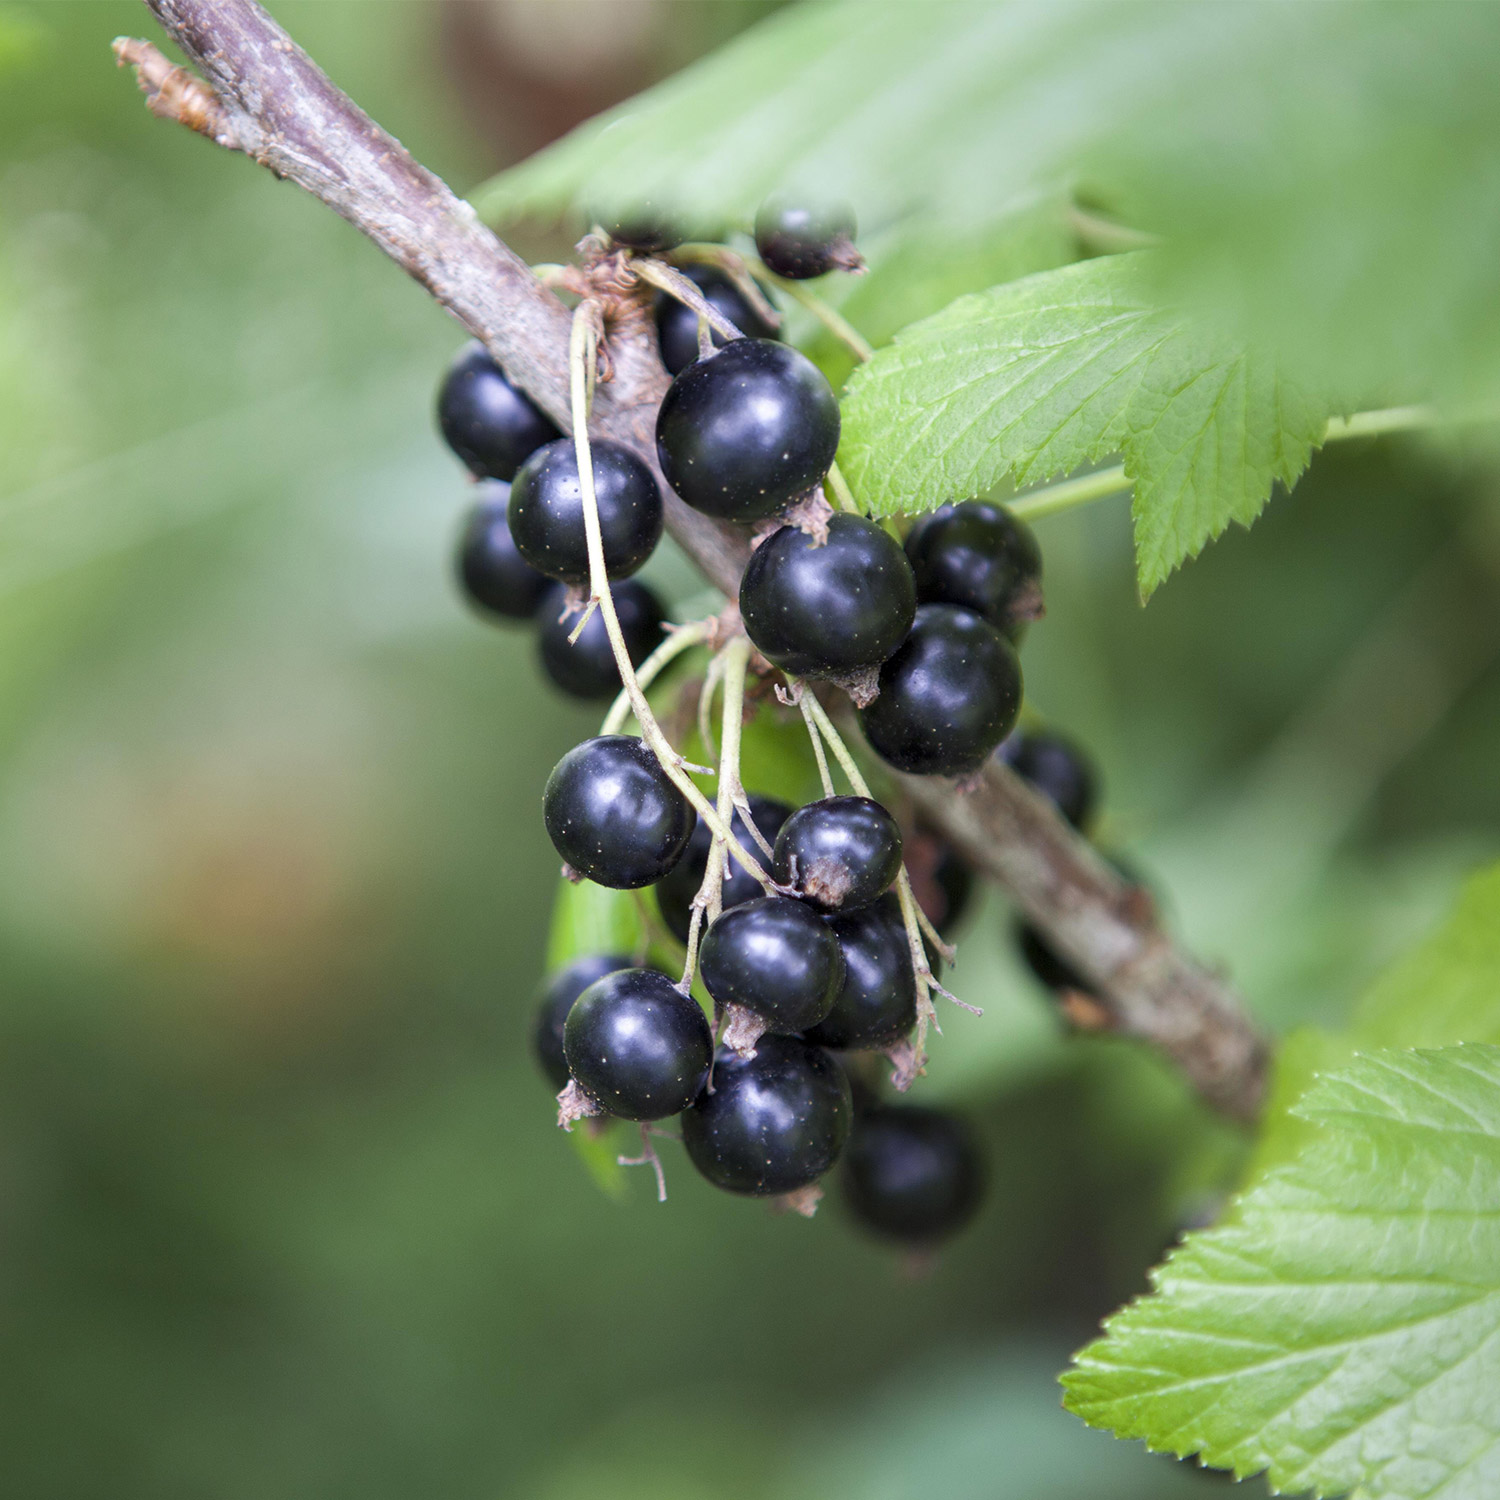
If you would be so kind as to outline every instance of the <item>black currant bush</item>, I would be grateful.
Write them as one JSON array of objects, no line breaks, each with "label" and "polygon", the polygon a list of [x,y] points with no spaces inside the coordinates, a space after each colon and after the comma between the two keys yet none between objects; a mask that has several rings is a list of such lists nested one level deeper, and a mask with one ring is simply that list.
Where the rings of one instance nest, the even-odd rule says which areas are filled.
[{"label": "black currant bush", "polygon": [[[1224,977],[1174,944],[1149,897],[1089,845],[1099,781],[1088,753],[1027,721],[1016,645],[1041,611],[1041,558],[1031,522],[1130,489],[1141,599],[1234,522],[1246,526],[1328,446],[1495,418],[1494,233],[1495,41],[1465,7],[1414,24],[1334,3],[1268,26],[1247,7],[1200,22],[1157,10],[821,6],[791,11],[690,79],[559,145],[480,195],[488,213],[575,211],[611,190],[575,265],[530,271],[361,114],[247,1],[155,0],[205,84],[126,41],[154,107],[318,192],[410,269],[480,338],[443,386],[443,431],[474,473],[515,483],[505,512],[489,492],[462,577],[479,607],[520,618],[540,570],[591,615],[568,663],[614,701],[598,735],[564,755],[544,790],[544,823],[567,867],[637,925],[627,942],[582,937],[555,960],[632,958],[586,987],[563,1023],[565,1116],[602,1112],[580,1141],[608,1140],[608,1118],[681,1119],[687,1158],[715,1186],[811,1209],[820,1177],[839,1165],[853,1222],[901,1244],[929,1249],[967,1222],[984,1172],[954,1118],[889,1096],[922,1083],[953,927],[975,873],[995,878],[1017,904],[1023,952],[1076,1025],[1147,1042],[1224,1117],[1260,1128],[1254,1149],[1218,1147],[1184,1100],[1173,1129],[1202,1148],[1195,1179],[1237,1206],[1188,1242],[1067,1375],[1069,1407],[1094,1423],[1278,1486],[1393,1500],[1487,1493],[1500,1418],[1481,1348],[1464,1343],[1497,1288],[1486,1246],[1500,1117],[1496,984],[1494,878],[1338,1032],[1285,1041],[1269,1098],[1266,1041]],[[1327,866],[1393,764],[1487,666],[1411,671],[1410,624],[1450,592],[1423,579],[1374,648],[1278,746],[1258,796],[1357,724],[1383,748],[1338,762],[1278,825],[1253,805],[1218,841],[1219,908],[1258,909],[1255,845],[1322,841]],[[665,526],[721,595],[653,647],[636,627],[622,580],[649,556]],[[1261,612],[1243,677],[1264,680],[1262,656],[1301,657],[1316,627]],[[1053,616],[1094,607],[1062,531],[1046,533]],[[875,228],[863,283],[806,284],[854,266],[853,221],[809,207],[848,197]],[[1285,600],[1340,597],[1365,571],[1343,559]],[[798,805],[768,834],[743,788],[745,780]],[[1413,98],[1459,143],[1440,161],[1410,124]],[[1050,700],[1066,649],[1042,638],[1034,681]],[[728,287],[747,309],[737,339],[703,291]],[[1482,569],[1475,522],[1437,558]],[[698,826],[702,873],[664,897]],[[764,84],[795,56],[797,82],[767,111]],[[1103,87],[1146,57],[1160,70],[1142,88]],[[682,204],[663,205],[658,186],[686,155]],[[1182,861],[1203,926],[1211,881]],[[555,1079],[556,1000],[537,1043]],[[1217,618],[1182,637],[1236,649]],[[1234,693],[1232,662],[1203,657],[1204,675]],[[1273,883],[1296,917],[1301,866]],[[857,829],[823,816],[845,801],[870,815]],[[822,797],[786,769],[806,748]],[[724,226],[715,243],[686,241],[686,223]],[[701,315],[723,345],[694,359]],[[784,749],[746,773],[753,738]],[[1168,770],[1111,786],[1187,785]],[[1159,701],[1149,689],[1104,694],[1134,708]],[[754,217],[766,183],[797,184]],[[1139,690],[1124,639],[1111,663]],[[1252,117],[1222,130],[1225,99]],[[640,1160],[664,1170],[645,1129]],[[1409,404],[1359,405],[1362,390]]]}]

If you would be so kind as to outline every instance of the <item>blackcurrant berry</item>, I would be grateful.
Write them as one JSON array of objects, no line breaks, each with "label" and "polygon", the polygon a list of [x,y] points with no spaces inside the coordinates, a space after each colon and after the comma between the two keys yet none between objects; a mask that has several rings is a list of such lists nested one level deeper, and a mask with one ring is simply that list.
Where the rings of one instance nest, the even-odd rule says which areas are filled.
[{"label": "blackcurrant berry", "polygon": [[914,836],[906,841],[904,858],[918,905],[939,933],[945,937],[958,926],[971,900],[974,886],[974,875],[967,863],[941,836],[929,829],[918,827]]},{"label": "blackcurrant berry", "polygon": [[478,487],[479,501],[469,512],[461,534],[457,556],[457,574],[467,598],[478,609],[490,615],[519,620],[530,619],[552,582],[534,569],[520,556],[511,536],[507,519],[509,485],[499,480],[485,480]]},{"label": "blackcurrant berry", "polygon": [[625,208],[603,213],[599,218],[599,224],[614,245],[648,253],[670,250],[681,244],[685,236],[674,213],[655,200],[646,199]]},{"label": "blackcurrant berry", "polygon": [[[701,885],[706,869],[713,835],[701,818],[696,823],[685,852],[673,869],[655,887],[659,912],[670,931],[684,944],[690,935],[691,903]],[[726,911],[762,895],[762,886],[742,868],[732,851],[727,853],[726,877],[722,887],[722,909]],[[752,819],[763,837],[771,844],[792,808],[775,799],[753,795],[748,798]],[[759,847],[736,810],[730,827],[747,851],[755,855]]]},{"label": "blackcurrant berry", "polygon": [[638,738],[611,734],[586,740],[562,757],[547,780],[543,803],[546,828],[559,854],[575,872],[604,886],[619,889],[641,888],[662,878],[680,857],[691,832],[693,810],[650,751]]},{"label": "blackcurrant berry", "polygon": [[1018,919],[1015,926],[1015,939],[1019,953],[1040,984],[1054,995],[1070,990],[1088,995],[1093,988],[1073,966],[1058,953],[1033,925],[1023,919]]},{"label": "blackcurrant berry", "polygon": [[963,775],[976,770],[1015,724],[1022,696],[1022,673],[1014,649],[991,625],[968,611],[949,605],[923,605],[917,610],[914,624],[905,642],[880,670],[879,696],[860,712],[861,725],[872,749],[896,769],[923,775]]},{"label": "blackcurrant berry", "polygon": [[[699,288],[706,302],[749,338],[775,338],[775,331],[723,273],[709,266],[689,265],[681,268],[682,273]],[[669,373],[675,375],[699,358],[698,314],[669,293],[662,292],[657,295],[655,317],[662,360]],[[714,347],[723,347],[726,341],[722,334],[711,331]]]},{"label": "blackcurrant berry", "polygon": [[946,505],[915,523],[904,544],[915,578],[920,602],[959,605],[980,615],[1006,634],[1042,614],[1041,553],[1032,531],[1001,505],[981,500]]},{"label": "blackcurrant berry", "polygon": [[693,1102],[705,1080],[713,1049],[712,1034],[702,1008],[657,970],[629,967],[600,979],[584,990],[568,1014],[563,1038],[569,1071],[582,1090],[610,1114],[634,1120],[654,1120],[677,1114]]},{"label": "blackcurrant berry", "polygon": [[840,1175],[846,1203],[857,1222],[876,1233],[913,1246],[930,1246],[956,1233],[972,1219],[982,1197],[984,1172],[977,1146],[963,1122],[946,1112],[910,1105],[885,1105],[862,1114],[853,1129]]},{"label": "blackcurrant berry", "polygon": [[667,480],[687,504],[707,514],[738,521],[752,521],[772,514],[822,481],[837,452],[840,428],[839,407],[827,380],[803,354],[774,340],[745,338],[731,342],[711,356],[691,364],[675,377],[659,409],[656,432],[659,458]]},{"label": "blackcurrant berry", "polygon": [[[526,561],[549,577],[573,584],[586,583],[589,573],[582,493],[574,442],[563,438],[538,450],[525,462],[512,484],[508,520],[517,547]],[[649,468],[623,445],[601,440],[591,444],[596,499],[607,575],[613,580],[634,573],[650,556],[663,532],[663,509],[660,490]]]},{"label": "blackcurrant berry", "polygon": [[537,1011],[533,1033],[533,1047],[538,1063],[556,1093],[564,1088],[570,1077],[564,1050],[564,1028],[568,1013],[581,993],[596,981],[611,973],[631,967],[632,961],[629,957],[614,955],[586,955],[575,960],[559,971],[546,983]]},{"label": "blackcurrant berry", "polygon": [[798,527],[784,526],[753,550],[741,582],[739,602],[747,633],[759,651],[783,670],[798,675],[839,675],[879,666],[902,644],[915,617],[916,597],[911,571],[898,543],[878,525],[862,517],[839,512],[829,519],[827,541],[821,545]]},{"label": "blackcurrant berry", "polygon": [[799,1032],[823,1019],[831,1009],[844,975],[836,933],[810,907],[786,897],[770,896],[749,901],[721,914],[704,935],[699,954],[699,969],[705,987],[717,1004],[735,1004],[758,1015],[775,1033]]},{"label": "blackcurrant berry", "polygon": [[902,837],[895,819],[880,803],[863,796],[835,796],[805,805],[793,812],[780,829],[774,845],[775,878],[783,885],[793,885],[802,896],[826,911],[855,911],[875,901],[897,879],[902,863]]},{"label": "blackcurrant berry", "polygon": [[[575,642],[569,639],[581,619],[577,610],[563,616],[569,594],[566,585],[552,584],[538,612],[538,652],[544,672],[556,686],[573,697],[597,701],[617,695],[622,685],[601,610],[595,609]],[[632,665],[638,666],[663,639],[662,626],[666,617],[662,604],[651,589],[634,579],[624,579],[609,586]]]},{"label": "blackcurrant berry", "polygon": [[440,429],[449,446],[476,476],[511,481],[522,464],[536,449],[560,436],[554,423],[520,390],[511,383],[481,343],[474,341],[464,347],[450,365],[438,393],[437,413]]},{"label": "blackcurrant berry", "polygon": [[804,1033],[807,1042],[835,1049],[887,1048],[907,1035],[916,1022],[916,985],[907,937],[899,915],[883,903],[857,912],[827,919],[837,938],[844,961],[844,979],[831,1011],[822,1021]]},{"label": "blackcurrant berry", "polygon": [[1054,803],[1064,818],[1076,828],[1084,830],[1091,821],[1098,802],[1098,773],[1084,751],[1065,736],[1046,730],[1017,729],[1004,740],[996,752],[997,756],[1017,774]]},{"label": "blackcurrant berry", "polygon": [[856,229],[854,213],[846,206],[813,207],[789,197],[774,197],[763,203],[755,218],[754,235],[757,251],[768,269],[787,279],[805,279],[819,276],[834,269],[858,270],[865,264],[853,246]]},{"label": "blackcurrant berry", "polygon": [[765,1036],[750,1059],[721,1048],[714,1063],[713,1092],[704,1091],[682,1115],[683,1142],[690,1158],[702,1175],[721,1189],[746,1195],[765,1196],[790,1192],[811,1184],[836,1161],[848,1136],[852,1113],[850,1088],[843,1070],[822,1050],[791,1037]]}]

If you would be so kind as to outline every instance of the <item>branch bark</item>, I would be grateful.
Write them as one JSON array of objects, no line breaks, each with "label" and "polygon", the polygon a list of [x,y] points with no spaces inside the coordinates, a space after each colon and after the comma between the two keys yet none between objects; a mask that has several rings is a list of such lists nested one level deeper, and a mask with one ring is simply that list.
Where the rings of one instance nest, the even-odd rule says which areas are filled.
[{"label": "branch bark", "polygon": [[[566,430],[569,424],[568,310],[456,195],[347,98],[254,0],[143,0],[204,78],[172,67],[150,43],[122,39],[115,44],[120,63],[133,65],[152,112],[179,121],[304,188],[371,238],[494,354],[509,374]],[[976,867],[997,881],[1097,990],[1114,1029],[1150,1043],[1175,1063],[1207,1102],[1234,1118],[1251,1119],[1265,1090],[1266,1049],[1241,1004],[1225,982],[1172,944],[1144,900],[1009,769],[992,763],[976,788],[964,791],[928,778],[896,776],[917,807]],[[608,332],[613,379],[597,391],[590,432],[627,444],[656,468],[654,416],[667,383],[647,318],[624,318]],[[745,532],[686,508],[663,482],[668,530],[713,584],[734,600],[749,548]]]}]

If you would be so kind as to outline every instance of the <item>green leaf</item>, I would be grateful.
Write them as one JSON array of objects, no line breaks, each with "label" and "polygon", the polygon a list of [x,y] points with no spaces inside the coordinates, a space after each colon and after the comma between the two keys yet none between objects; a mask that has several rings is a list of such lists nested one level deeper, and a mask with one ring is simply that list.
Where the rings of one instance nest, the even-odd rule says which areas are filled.
[{"label": "green leaf", "polygon": [[1297,1108],[1319,1131],[1295,1160],[1239,1199],[1225,1226],[1191,1235],[1153,1276],[1155,1291],[1108,1320],[1105,1337],[1083,1351],[1064,1379],[1067,1406],[1091,1424],[1245,1475],[1265,1468],[1277,1489],[1380,1500],[1489,1500],[1500,1482],[1500,1051],[1492,1045],[1465,1045],[1441,1051],[1367,1054],[1316,1085]]},{"label": "green leaf", "polygon": [[1499,863],[1478,874],[1468,884],[1453,915],[1443,926],[1385,975],[1361,1000],[1353,1020],[1353,1033],[1360,1046],[1443,1046],[1460,1041],[1500,1042],[1500,867]]},{"label": "green leaf", "polygon": [[907,330],[852,377],[846,397],[841,465],[859,500],[878,514],[918,511],[991,490],[1008,476],[1022,485],[1121,453],[1135,488],[1134,510],[1140,587],[1146,596],[1179,564],[1235,520],[1247,526],[1268,501],[1273,483],[1294,484],[1326,426],[1327,409],[1278,376],[1270,360],[1159,307],[1146,288],[1149,251],[1057,268],[959,301]]}]

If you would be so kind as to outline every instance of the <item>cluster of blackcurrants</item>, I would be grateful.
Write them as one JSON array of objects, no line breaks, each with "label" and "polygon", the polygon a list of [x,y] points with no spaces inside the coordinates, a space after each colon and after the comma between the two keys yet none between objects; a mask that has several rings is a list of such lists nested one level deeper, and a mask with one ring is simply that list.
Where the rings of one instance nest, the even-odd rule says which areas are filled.
[{"label": "cluster of blackcurrants", "polygon": [[[687,987],[617,954],[581,957],[550,981],[536,1028],[538,1055],[569,1111],[649,1122],[680,1114],[688,1158],[717,1187],[757,1197],[795,1193],[813,1184],[843,1155],[846,1199],[862,1224],[912,1244],[933,1244],[967,1222],[978,1201],[981,1163],[965,1126],[944,1112],[876,1101],[857,1055],[899,1051],[917,1023],[918,988],[910,941],[892,885],[903,866],[903,835],[889,811],[866,796],[831,796],[797,809],[757,796],[731,826],[742,847],[764,846],[780,893],[770,894],[731,856],[726,864],[721,911],[702,936],[698,971],[725,1031],[720,1047]],[[689,264],[685,269],[704,297],[748,336],[706,347],[696,310],[665,296],[657,304],[661,353],[674,378],[657,413],[657,452],[664,476],[687,505],[758,530],[737,600],[747,637],[766,662],[793,678],[824,678],[850,692],[869,746],[892,767],[909,774],[970,776],[996,751],[1051,794],[1043,739],[1013,733],[1023,689],[1015,645],[1041,607],[1041,556],[1031,532],[997,503],[949,504],[918,522],[902,542],[870,518],[842,511],[788,512],[819,491],[839,447],[839,407],[827,380],[806,357],[775,339],[734,282],[713,267]],[[581,697],[612,697],[621,683],[599,613],[572,639],[590,574],[576,449],[475,344],[450,367],[438,403],[444,437],[485,486],[462,536],[459,576],[476,606],[502,617],[537,619],[543,668],[556,684]],[[587,739],[560,760],[544,789],[545,825],[570,874],[618,890],[653,886],[663,923],[686,944],[712,836],[651,751],[633,735]],[[638,665],[660,640],[664,611],[653,593],[631,578],[662,535],[663,501],[652,472],[629,448],[596,439],[590,444],[605,568],[631,659]],[[781,204],[763,209],[755,228],[761,260],[783,277],[806,277],[852,263],[852,223]],[[971,876],[951,852],[940,846],[917,889],[940,933],[958,917]],[[672,240],[656,226],[609,225],[615,244],[657,252]]]}]

